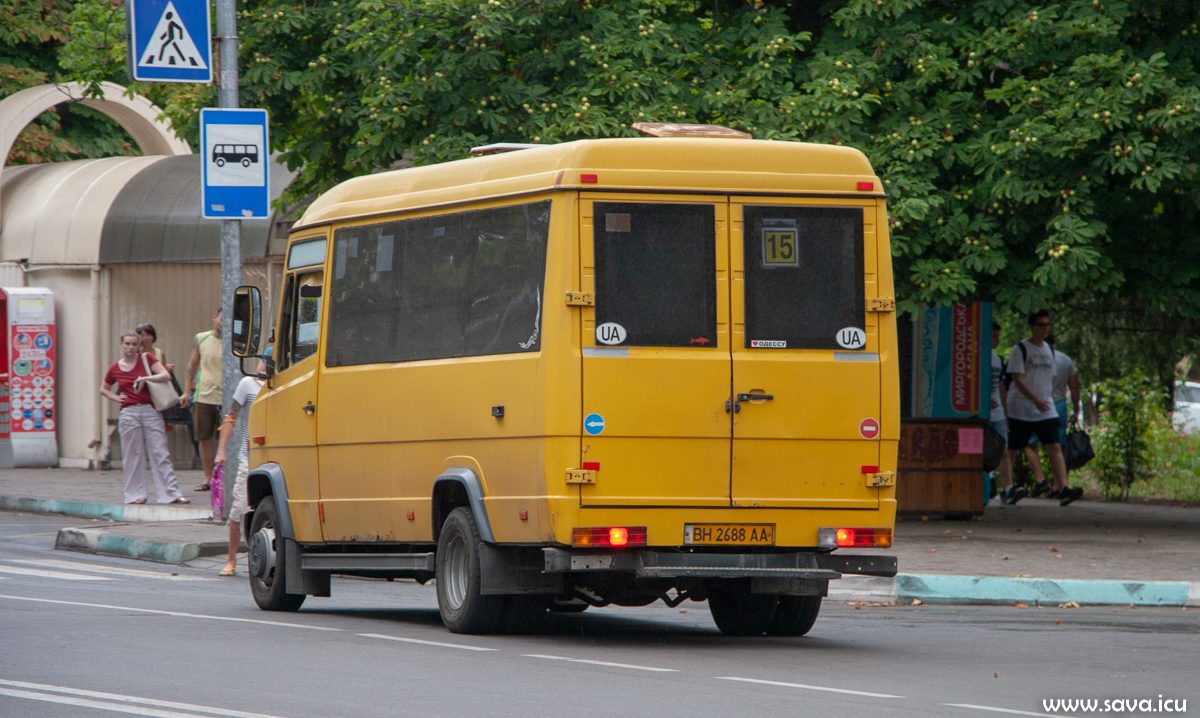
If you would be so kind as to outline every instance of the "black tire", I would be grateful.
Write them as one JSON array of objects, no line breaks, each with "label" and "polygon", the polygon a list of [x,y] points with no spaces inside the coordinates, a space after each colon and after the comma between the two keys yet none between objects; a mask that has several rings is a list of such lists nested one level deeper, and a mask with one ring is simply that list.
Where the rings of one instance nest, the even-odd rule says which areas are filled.
[{"label": "black tire", "polygon": [[709,608],[715,623],[723,634],[734,636],[761,636],[769,628],[775,613],[779,598],[775,595],[757,594],[750,593],[748,581],[737,585],[709,592],[708,598]]},{"label": "black tire", "polygon": [[215,164],[219,167],[223,167],[226,163],[225,159],[219,157],[215,160]]},{"label": "black tire", "polygon": [[766,631],[767,635],[778,636],[803,636],[809,632],[817,619],[822,602],[822,596],[780,596],[775,614]]},{"label": "black tire", "polygon": [[499,620],[498,628],[500,632],[513,635],[525,634],[533,632],[540,628],[545,617],[550,601],[550,597],[543,595],[508,595]]},{"label": "black tire", "polygon": [[469,508],[461,507],[451,512],[441,527],[436,556],[436,585],[439,610],[444,624],[451,632],[467,634],[486,634],[495,632],[505,601],[505,595],[485,596],[481,594],[480,537],[473,515]]},{"label": "black tire", "polygon": [[282,549],[282,538],[278,536],[278,515],[273,496],[267,496],[256,506],[250,532],[250,584],[253,597],[260,609],[268,611],[285,611],[290,612],[298,610],[306,599],[306,594],[288,594],[285,589],[285,553]]},{"label": "black tire", "polygon": [[247,158],[243,158],[241,161],[242,166],[246,168],[250,167],[251,163],[251,161]]}]

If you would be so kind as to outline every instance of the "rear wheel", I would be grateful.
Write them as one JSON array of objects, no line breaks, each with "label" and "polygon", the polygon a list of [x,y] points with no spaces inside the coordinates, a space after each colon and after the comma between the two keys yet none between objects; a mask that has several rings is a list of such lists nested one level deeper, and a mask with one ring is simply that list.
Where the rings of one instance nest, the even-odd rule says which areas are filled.
[{"label": "rear wheel", "polygon": [[481,574],[479,546],[481,541],[473,515],[467,507],[453,509],[443,524],[439,536],[436,559],[436,579],[438,606],[444,624],[452,633],[483,634],[495,632],[505,601],[505,595],[485,596],[481,594]]},{"label": "rear wheel", "polygon": [[723,634],[738,636],[756,636],[765,633],[773,620],[779,597],[772,595],[750,593],[748,583],[744,582],[728,587],[709,591],[708,600],[710,611],[717,626]]},{"label": "rear wheel", "polygon": [[251,529],[249,564],[251,589],[254,600],[261,609],[269,611],[297,611],[306,599],[304,594],[288,594],[285,589],[285,557],[282,547],[283,538],[278,536],[278,513],[273,496],[266,496],[256,507]]},{"label": "rear wheel", "polygon": [[822,596],[780,596],[775,614],[766,631],[767,635],[780,636],[803,636],[809,632],[817,619],[822,602]]}]

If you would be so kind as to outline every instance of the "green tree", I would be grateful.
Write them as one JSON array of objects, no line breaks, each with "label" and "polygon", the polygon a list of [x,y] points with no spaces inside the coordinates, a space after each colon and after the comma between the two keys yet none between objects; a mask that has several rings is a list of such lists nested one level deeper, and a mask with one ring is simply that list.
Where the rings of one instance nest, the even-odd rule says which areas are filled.
[{"label": "green tree", "polygon": [[[1048,306],[1072,307],[1083,326],[1102,326],[1097,310],[1118,305],[1153,314],[1162,326],[1200,319],[1200,246],[1187,233],[1200,205],[1200,90],[1197,4],[1161,0],[1071,0],[1043,3],[1026,0],[839,0],[814,17],[810,3],[664,0],[439,0],[315,2],[300,0],[247,0],[241,13],[243,104],[271,111],[274,142],[301,175],[290,191],[293,200],[347,178],[408,160],[420,164],[464,157],[472,145],[503,141],[552,143],[585,137],[630,136],[632,121],[712,122],[746,130],[760,138],[826,142],[860,147],[872,161],[889,192],[898,294],[902,308],[990,298],[1017,312]],[[116,74],[124,50],[102,54],[74,24],[65,62],[82,77],[95,79]],[[163,101],[178,127],[190,127],[196,106],[213,98],[208,88]]]}]

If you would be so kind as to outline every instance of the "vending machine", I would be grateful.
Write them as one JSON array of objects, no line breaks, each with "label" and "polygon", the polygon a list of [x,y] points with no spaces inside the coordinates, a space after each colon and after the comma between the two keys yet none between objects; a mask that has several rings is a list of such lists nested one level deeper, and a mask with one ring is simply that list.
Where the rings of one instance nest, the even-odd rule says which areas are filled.
[{"label": "vending machine", "polygon": [[0,461],[6,460],[10,447],[12,465],[16,467],[44,467],[58,465],[57,431],[58,411],[56,383],[57,342],[53,293],[46,288],[0,287],[0,316],[5,322],[0,336],[0,354],[4,359],[0,367],[0,408],[7,406],[4,423],[0,423],[0,442],[4,442],[3,429],[8,428],[8,446],[0,449]]}]

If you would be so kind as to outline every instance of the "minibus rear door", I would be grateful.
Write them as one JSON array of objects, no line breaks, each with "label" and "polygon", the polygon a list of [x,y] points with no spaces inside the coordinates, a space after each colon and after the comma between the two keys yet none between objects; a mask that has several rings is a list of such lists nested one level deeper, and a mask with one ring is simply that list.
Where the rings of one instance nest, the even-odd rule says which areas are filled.
[{"label": "minibus rear door", "polygon": [[581,503],[586,506],[729,506],[731,415],[724,409],[730,390],[727,200],[724,196],[617,194],[584,193],[580,202],[581,291],[594,294],[595,307],[583,307],[582,336],[583,392],[581,469],[593,469],[595,482],[580,486]]},{"label": "minibus rear door", "polygon": [[868,488],[864,474],[879,471],[880,377],[877,315],[866,313],[865,296],[875,296],[876,272],[875,206],[849,200],[733,197],[731,201],[732,341],[734,406],[731,498],[734,506],[877,509],[879,488]]}]

